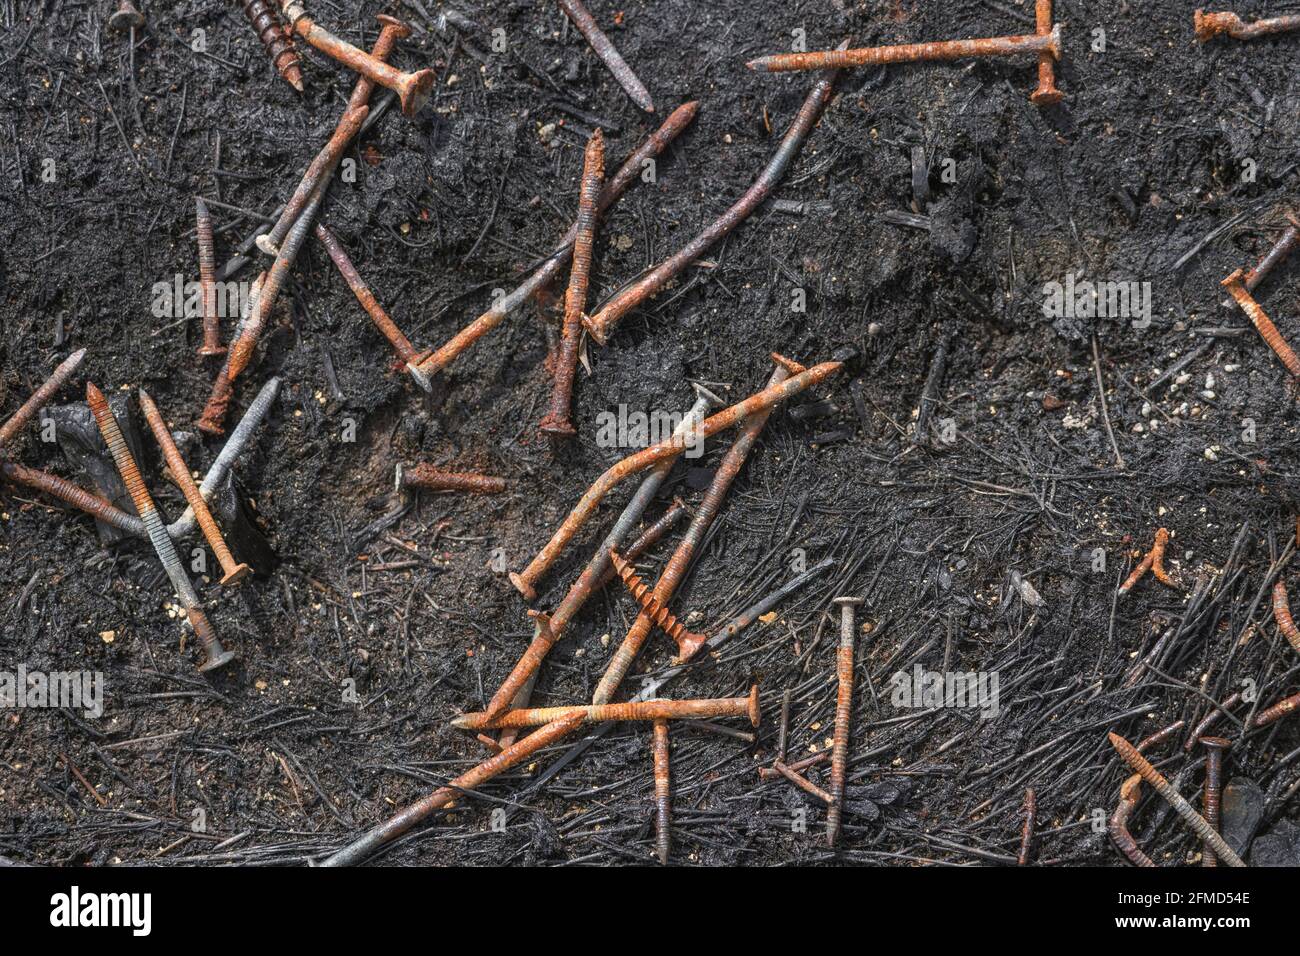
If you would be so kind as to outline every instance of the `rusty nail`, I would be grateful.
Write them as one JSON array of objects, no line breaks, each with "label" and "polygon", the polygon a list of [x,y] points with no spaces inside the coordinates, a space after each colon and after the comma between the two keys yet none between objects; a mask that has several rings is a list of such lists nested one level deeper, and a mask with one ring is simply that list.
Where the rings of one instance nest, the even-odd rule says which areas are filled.
[{"label": "rusty nail", "polygon": [[89,492],[72,482],[55,475],[8,461],[0,461],[0,474],[10,480],[40,490],[73,506],[97,519],[133,535],[144,537],[146,533],[140,519],[123,511],[99,495]]},{"label": "rusty nail", "polygon": [[764,200],[784,175],[802,143],[814,126],[831,96],[837,74],[833,70],[821,76],[801,106],[773,156],[754,182],[736,203],[675,253],[618,293],[592,316],[583,316],[583,323],[589,334],[601,345],[605,345],[614,326],[630,311],[659,293],[665,285],[746,219]]},{"label": "rusty nail", "polygon": [[1184,821],[1205,841],[1212,847],[1220,859],[1234,867],[1244,867],[1245,863],[1209,824],[1127,740],[1111,731],[1108,735],[1108,740],[1124,760],[1141,778],[1161,795]]},{"label": "rusty nail", "polygon": [[[799,772],[826,762],[831,756],[830,750],[823,750],[811,756],[787,765],[789,769]],[[769,767],[760,767],[758,771],[760,778],[765,781],[771,781],[783,775],[773,768]]]},{"label": "rusty nail", "polygon": [[756,683],[745,697],[680,700],[655,699],[617,703],[578,705],[510,710],[490,720],[486,712],[464,714],[452,719],[451,725],[460,729],[477,730],[543,725],[574,714],[581,714],[586,722],[623,721],[652,721],[658,719],[698,719],[702,718],[746,716],[756,728],[760,721],[758,690]]},{"label": "rusty nail", "polygon": [[73,353],[58,365],[44,383],[39,386],[28,399],[0,428],[0,453],[52,397],[68,380],[84,359],[87,350],[83,348]]},{"label": "rusty nail", "polygon": [[774,762],[772,769],[778,774],[784,777],[805,791],[827,804],[828,808],[834,808],[838,805],[835,796],[819,787],[791,767],[779,760]]},{"label": "rusty nail", "polygon": [[198,669],[205,672],[221,668],[236,659],[236,654],[224,648],[203,611],[197,595],[182,566],[178,555],[104,395],[93,383],[87,383],[87,401],[148,536],[199,640],[205,659]]},{"label": "rusty nail", "polygon": [[1035,790],[1031,787],[1026,789],[1024,800],[1024,811],[1025,817],[1022,829],[1021,844],[1016,863],[1021,867],[1029,864],[1032,853],[1037,817],[1037,803]]},{"label": "rusty nail", "polygon": [[[652,598],[661,608],[669,602],[692,563],[695,553],[720,510],[730,486],[737,476],[770,415],[770,409],[763,409],[748,417],[741,432],[723,457],[687,530],[654,586]],[[592,698],[597,704],[611,700],[650,634],[657,615],[643,609],[609,662]],[[708,635],[686,631],[680,628],[671,634],[679,649],[673,663],[683,663],[692,658],[707,642]],[[769,378],[767,389],[780,388],[790,380],[788,371],[778,364]]]},{"label": "rusty nail", "polygon": [[234,585],[243,580],[253,570],[247,565],[234,559],[201,493],[196,485],[180,452],[157,406],[143,387],[138,392],[141,408],[163,454],[164,459],[190,507],[205,538],[213,550],[223,570],[222,585]]},{"label": "rusty nail", "polygon": [[1142,868],[1154,868],[1156,865],[1137,844],[1128,828],[1128,821],[1137,806],[1141,791],[1142,775],[1135,774],[1125,780],[1120,789],[1119,801],[1108,823],[1108,827],[1112,840],[1120,851],[1136,866]]},{"label": "rusty nail", "polygon": [[1259,304],[1245,287],[1243,280],[1245,273],[1239,268],[1222,281],[1221,285],[1226,288],[1269,346],[1275,353],[1292,376],[1300,377],[1300,359]]},{"label": "rusty nail", "polygon": [[[1030,96],[1031,102],[1040,107],[1053,105],[1063,100],[1063,95],[1055,86],[1054,65],[1055,61],[1052,52],[1044,51],[1039,53],[1038,62],[1039,86]],[[1039,36],[1050,34],[1053,26],[1052,7],[1052,0],[1036,0],[1036,31]]]},{"label": "rusty nail", "polygon": [[[350,113],[368,104],[375,84],[363,75],[357,80],[335,134],[315,157],[271,229],[253,240],[259,249],[268,255],[277,256],[279,246],[292,225],[298,219],[320,182],[330,180],[350,142],[359,134],[363,121],[354,134],[337,143],[335,141]],[[410,34],[410,27],[388,15],[378,15],[382,28],[370,55],[385,62],[398,41]]]},{"label": "rusty nail", "polygon": [[[492,307],[462,329],[421,364],[422,370],[431,376],[446,367],[556,276],[570,257],[578,228],[575,221],[550,257],[511,293],[494,301]],[[642,175],[646,162],[657,156],[693,121],[698,111],[698,101],[690,101],[675,109],[657,131],[649,136],[624,162],[602,190],[598,204],[598,213],[603,213]]]},{"label": "rusty nail", "polygon": [[1294,214],[1288,212],[1284,214],[1288,222],[1286,229],[1257,265],[1246,271],[1242,283],[1248,291],[1253,291],[1273,269],[1290,255],[1300,241],[1300,222]]},{"label": "rusty nail", "polygon": [[989,57],[1017,55],[1023,53],[1046,53],[1056,59],[1060,58],[1061,28],[1058,23],[1045,33],[1026,35],[956,40],[828,51],[771,55],[749,61],[747,65],[750,69],[768,72],[778,72],[879,65],[910,62],[947,61],[972,57]]},{"label": "rusty nail", "polygon": [[403,114],[412,118],[429,99],[435,80],[433,70],[425,69],[413,73],[400,71],[382,60],[333,35],[317,24],[308,16],[299,0],[281,0],[281,11],[288,17],[297,33],[315,48],[361,74],[375,83],[396,92],[400,98]]},{"label": "rusty nail", "polygon": [[1118,592],[1121,596],[1126,594],[1142,579],[1149,569],[1161,583],[1176,587],[1177,583],[1166,570],[1163,562],[1165,550],[1170,536],[1168,530],[1162,527],[1157,530],[1152,548],[1145,554],[1143,558],[1120,587]]},{"label": "rusty nail", "polygon": [[560,7],[586,39],[596,54],[613,75],[619,84],[638,107],[647,112],[653,112],[655,108],[649,92],[596,22],[579,0],[558,0]]},{"label": "rusty nail", "polygon": [[474,473],[456,472],[445,471],[424,463],[407,467],[400,464],[396,466],[395,485],[398,490],[410,488],[421,488],[440,491],[454,490],[486,494],[497,494],[505,492],[508,488],[506,479]]},{"label": "rusty nail", "polygon": [[355,865],[381,847],[407,832],[438,809],[448,806],[466,790],[471,790],[527,758],[539,750],[565,737],[583,723],[583,714],[574,714],[558,720],[536,731],[463,774],[453,779],[450,783],[400,811],[386,822],[373,828],[361,837],[322,861],[319,866],[334,867]]},{"label": "rusty nail", "polygon": [[[553,563],[607,493],[622,480],[684,450],[689,440],[686,436],[675,436],[629,456],[608,469],[588,490],[549,541],[523,571],[509,574],[510,580],[525,597],[534,593],[534,584]],[[777,385],[772,385],[742,401],[710,417],[694,429],[691,437],[697,440],[704,439],[746,418],[769,409],[793,395],[819,383],[837,372],[843,366],[842,362],[833,361],[820,364]]]},{"label": "rusty nail", "polygon": [[430,391],[430,380],[417,367],[418,352],[380,305],[356,269],[339,241],[322,223],[316,223],[315,230],[317,238],[323,245],[338,271],[378,330],[386,337],[413,380],[425,391]]},{"label": "rusty nail", "polygon": [[657,838],[656,843],[659,860],[662,865],[666,865],[669,860],[671,842],[670,821],[670,754],[668,722],[663,719],[656,719],[653,725],[653,769],[656,815]]},{"label": "rusty nail", "polygon": [[293,43],[292,34],[287,31],[268,0],[243,0],[242,6],[245,16],[256,33],[266,53],[283,79],[300,92],[304,90],[300,61]]},{"label": "rusty nail", "polygon": [[540,430],[555,438],[573,437],[575,430],[570,420],[573,385],[578,357],[578,346],[582,331],[581,318],[586,304],[597,218],[597,206],[604,175],[604,143],[602,131],[598,127],[590,137],[585,149],[577,220],[577,231],[573,248],[570,281],[566,292],[562,336],[555,365],[553,389],[548,410],[539,425]]},{"label": "rusty nail", "polygon": [[[1202,737],[1201,742],[1206,750],[1206,769],[1203,802],[1204,817],[1217,834],[1220,824],[1221,797],[1223,785],[1222,774],[1224,755],[1231,745],[1229,740],[1219,737]],[[1214,848],[1207,844],[1203,847],[1202,862],[1203,867],[1217,867],[1218,863]]]},{"label": "rusty nail", "polygon": [[1249,40],[1268,35],[1300,29],[1300,15],[1279,16],[1274,18],[1257,20],[1248,24],[1233,12],[1205,12],[1199,9],[1194,12],[1194,28],[1196,37],[1203,43],[1218,35],[1226,35],[1238,40]]},{"label": "rusty nail", "polygon": [[[495,715],[514,705],[513,701],[533,676],[570,621],[593,594],[608,581],[613,573],[608,558],[610,550],[620,545],[641,517],[675,463],[676,455],[656,465],[643,480],[600,546],[551,615],[535,627],[535,636],[511,672],[488,704],[487,713]],[[721,404],[721,400],[702,386],[696,385],[696,400],[673,432],[675,436],[693,433],[709,409]],[[524,595],[530,600],[536,595],[529,592]]]},{"label": "rusty nail", "polygon": [[211,217],[207,205],[202,198],[196,197],[196,233],[199,261],[199,270],[202,295],[202,318],[203,342],[198,351],[201,356],[223,355],[226,350],[220,343],[219,319],[216,308],[215,261],[214,242]]},{"label": "rusty nail", "polygon": [[836,658],[837,690],[836,718],[833,736],[830,792],[834,799],[827,816],[826,842],[829,847],[834,847],[837,841],[840,827],[847,763],[853,691],[854,650],[856,627],[856,607],[864,602],[859,597],[841,596],[833,599],[833,603],[841,608],[840,637]]},{"label": "rusty nail", "polygon": [[273,257],[279,255],[281,245],[292,227],[298,220],[308,202],[337,166],[342,156],[369,115],[369,106],[364,103],[354,108],[350,106],[344,113],[327,143],[312,160],[280,216],[269,231],[257,236],[254,242],[261,251]]},{"label": "rusty nail", "polygon": [[1293,618],[1289,604],[1289,599],[1284,581],[1280,575],[1273,588],[1273,612],[1279,630],[1296,651],[1300,653],[1300,631]]}]

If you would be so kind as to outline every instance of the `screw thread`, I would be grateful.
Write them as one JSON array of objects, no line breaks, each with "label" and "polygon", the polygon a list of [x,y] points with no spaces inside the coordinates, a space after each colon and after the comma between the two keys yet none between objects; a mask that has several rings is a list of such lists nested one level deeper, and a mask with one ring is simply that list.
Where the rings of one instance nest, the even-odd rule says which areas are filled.
[{"label": "screw thread", "polygon": [[294,44],[292,34],[286,25],[282,24],[274,10],[266,0],[243,0],[243,11],[279,74],[297,90],[302,91],[303,87],[300,61]]},{"label": "screw thread", "polygon": [[1300,631],[1295,622],[1291,613],[1287,591],[1283,580],[1279,577],[1273,587],[1273,613],[1279,629],[1287,640],[1296,651],[1300,653]]},{"label": "screw thread", "polygon": [[666,865],[669,860],[671,843],[670,820],[670,757],[668,724],[666,720],[658,719],[653,724],[653,764],[657,833],[656,844],[660,863]]},{"label": "screw thread", "polygon": [[706,636],[688,630],[654,595],[651,588],[644,583],[636,574],[632,566],[615,551],[611,549],[610,560],[615,570],[642,610],[656,626],[667,633],[680,647],[689,642],[694,643],[706,640]]}]

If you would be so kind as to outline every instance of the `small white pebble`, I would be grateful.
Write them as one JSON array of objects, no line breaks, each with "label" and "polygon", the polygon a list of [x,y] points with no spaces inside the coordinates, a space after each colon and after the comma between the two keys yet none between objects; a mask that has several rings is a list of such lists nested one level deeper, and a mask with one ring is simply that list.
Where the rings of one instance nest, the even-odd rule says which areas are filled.
[{"label": "small white pebble", "polygon": [[1240,364],[1225,364],[1222,370],[1226,373],[1233,373],[1237,372],[1240,368]]},{"label": "small white pebble", "polygon": [[1214,448],[1208,447],[1204,450],[1203,454],[1206,459],[1210,461],[1218,461],[1218,456]]},{"label": "small white pebble", "polygon": [[1205,386],[1206,390],[1215,389],[1216,381],[1213,373],[1207,373],[1205,380]]},{"label": "small white pebble", "polygon": [[1208,400],[1212,400],[1216,398],[1216,392],[1210,389],[1205,389],[1199,393],[1202,398]]}]

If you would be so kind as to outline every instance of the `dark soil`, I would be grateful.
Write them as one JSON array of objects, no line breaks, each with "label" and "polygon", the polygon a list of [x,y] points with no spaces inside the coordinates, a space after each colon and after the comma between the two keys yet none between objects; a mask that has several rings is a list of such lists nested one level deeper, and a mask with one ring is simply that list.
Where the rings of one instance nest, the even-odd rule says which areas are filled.
[{"label": "dark soil", "polygon": [[[486,755],[447,719],[484,706],[533,633],[523,603],[491,558],[522,568],[598,474],[628,452],[591,441],[602,410],[685,410],[697,380],[736,400],[763,386],[773,349],[810,365],[852,349],[848,370],[794,404],[831,400],[824,416],[773,415],[673,608],[710,626],[790,579],[797,555],[837,567],[669,689],[672,697],[729,696],[759,681],[765,718],[755,744],[694,729],[673,732],[673,860],[703,864],[1015,862],[1025,787],[1037,790],[1039,862],[1127,865],[1095,823],[1127,774],[1105,740],[1110,729],[1134,742],[1254,681],[1262,705],[1297,691],[1300,675],[1268,609],[1267,572],[1293,535],[1300,480],[1294,394],[1279,363],[1218,285],[1272,246],[1296,186],[1300,99],[1295,40],[1195,42],[1191,4],[1061,1],[1063,105],[1033,107],[1034,65],[1021,59],[851,70],[771,201],[590,355],[576,387],[577,440],[556,455],[538,435],[562,287],[513,316],[423,393],[391,370],[392,354],[313,240],[239,389],[237,414],[273,373],[286,381],[275,408],[237,467],[237,483],[277,557],[237,591],[199,581],[215,627],[243,658],[231,673],[198,676],[157,561],[142,541],[103,546],[91,520],[19,487],[0,489],[0,666],[104,672],[105,716],[27,709],[0,714],[0,856],[31,863],[288,863],[327,853]],[[744,60],[789,48],[791,29],[806,28],[809,49],[1032,32],[1033,2],[591,0],[591,10],[653,93],[660,113],[642,116],[551,1],[458,2],[453,26],[436,0],[386,7],[315,0],[318,21],[365,48],[386,8],[417,28],[394,59],[438,72],[435,97],[413,121],[392,110],[354,148],[356,183],[336,182],[324,216],[395,320],[419,346],[440,345],[552,248],[574,217],[583,143],[596,121],[606,130],[611,169],[681,101],[700,99],[699,118],[601,223],[591,298],[602,300],[709,224],[754,180],[813,83],[811,75],[751,73]],[[179,431],[193,431],[216,368],[196,355],[200,323],[153,316],[153,284],[195,278],[194,195],[270,215],[335,128],[354,76],[312,51],[302,97],[276,76],[237,6],[216,0],[147,3],[129,81],[126,40],[104,30],[109,3],[0,0],[0,410],[9,415],[72,349],[91,350],[60,402],[77,402],[86,379],[113,393],[145,385]],[[388,851],[384,863],[621,863],[653,860],[649,726],[621,724],[537,786],[562,747],[506,774]],[[845,829],[837,852],[821,841],[823,809],[791,785],[758,780],[773,756],[781,691],[793,690],[792,754],[826,748],[834,722],[835,594],[865,596]],[[613,586],[584,610],[542,668],[537,704],[585,702],[635,614],[627,593]],[[1263,832],[1295,818],[1297,728],[1285,721],[1242,737],[1241,710],[1215,728],[1235,741],[1229,771],[1265,789]],[[999,674],[1001,712],[899,710],[889,699],[888,676],[915,666]],[[1045,318],[1043,286],[1076,271],[1093,280],[1151,282],[1152,320]],[[422,460],[510,477],[508,496],[397,495],[393,465]],[[1198,840],[1148,792],[1132,828],[1157,864],[1179,865],[1199,855]],[[621,487],[544,581],[536,608],[556,604],[628,495]],[[1163,525],[1178,589],[1145,578],[1123,601],[1115,589]],[[1285,335],[1298,342],[1292,262],[1256,290]],[[660,495],[697,501],[729,436],[677,469]],[[1201,784],[1202,753],[1182,751],[1187,729],[1151,754],[1189,797]],[[9,453],[17,460],[83,480],[33,425]],[[220,262],[260,223],[214,205]],[[162,510],[172,518],[184,507],[147,439],[146,469]],[[663,667],[672,643],[656,633],[637,669]],[[203,471],[222,442],[192,439],[190,465]],[[640,566],[651,580],[673,547],[664,542]],[[916,198],[911,155],[919,145],[927,170]],[[928,215],[930,230],[895,224],[898,212]],[[1240,0],[1243,16],[1295,8]],[[190,52],[193,30],[205,30],[208,56]]]}]

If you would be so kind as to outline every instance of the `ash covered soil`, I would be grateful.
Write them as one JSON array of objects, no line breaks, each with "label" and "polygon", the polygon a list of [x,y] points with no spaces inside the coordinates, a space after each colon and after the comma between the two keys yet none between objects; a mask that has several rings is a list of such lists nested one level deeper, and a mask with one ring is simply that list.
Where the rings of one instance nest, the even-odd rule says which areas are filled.
[{"label": "ash covered soil", "polygon": [[[1154,754],[1185,795],[1201,785],[1202,753],[1181,743],[1215,701],[1254,680],[1262,705],[1297,691],[1296,659],[1269,612],[1268,568],[1287,552],[1299,496],[1295,396],[1279,363],[1218,285],[1272,246],[1295,191],[1300,94],[1294,39],[1195,42],[1191,3],[1060,2],[1063,105],[1036,109],[1031,59],[851,69],[771,200],[589,355],[574,392],[578,439],[557,453],[538,435],[563,284],[512,316],[423,393],[391,370],[392,355],[316,242],[307,244],[236,398],[236,416],[273,374],[285,380],[273,410],[236,468],[237,488],[277,556],[238,590],[198,581],[214,625],[242,662],[208,679],[197,673],[158,563],[143,541],[104,546],[92,521],[24,487],[0,487],[0,661],[5,669],[102,671],[104,716],[23,708],[0,713],[0,856],[33,864],[293,864],[331,851],[488,753],[448,719],[484,706],[533,634],[524,603],[492,561],[522,568],[599,473],[629,452],[594,442],[600,412],[686,409],[696,380],[735,400],[763,386],[773,349],[810,365],[852,349],[845,371],[773,415],[672,607],[706,628],[828,557],[836,567],[666,690],[671,697],[731,696],[759,681],[764,719],[755,743],[685,727],[673,733],[673,861],[700,865],[1014,863],[1026,786],[1038,792],[1038,862],[1128,865],[1092,821],[1112,809],[1125,771],[1104,738],[1110,729],[1135,742],[1181,718],[1186,728]],[[369,49],[385,9],[416,28],[393,60],[438,73],[432,102],[412,121],[392,110],[348,152],[359,174],[335,185],[323,214],[384,306],[418,347],[440,345],[552,248],[573,220],[584,140],[600,124],[612,169],[679,103],[699,99],[698,118],[600,224],[591,299],[598,303],[714,220],[756,177],[815,80],[810,74],[755,74],[743,62],[788,47],[801,26],[810,49],[1033,32],[1033,3],[591,1],[591,11],[650,89],[659,112],[640,114],[553,2],[510,2],[382,5],[316,2],[311,11],[332,32]],[[72,349],[90,353],[58,402],[77,403],[87,379],[110,393],[147,386],[202,472],[222,442],[192,434],[217,367],[196,354],[200,323],[154,316],[154,283],[197,279],[192,197],[213,198],[219,263],[253,230],[282,203],[334,128],[355,77],[320,54],[304,50],[305,95],[277,78],[238,7],[218,0],[146,4],[131,78],[126,39],[105,31],[110,4],[0,0],[0,409],[6,418]],[[548,778],[564,744],[505,774],[389,849],[386,864],[651,863],[654,839],[649,725],[622,723]],[[835,721],[835,594],[864,596],[845,826],[837,851],[823,846],[823,808],[787,783],[759,781],[773,757],[782,691],[792,691],[791,758],[827,748]],[[613,585],[588,604],[542,668],[536,704],[584,703],[636,614],[628,594]],[[1242,736],[1243,709],[1216,727],[1235,741],[1229,771],[1263,790],[1261,831],[1285,842],[1294,831],[1297,728],[1285,721]],[[915,668],[998,674],[998,716],[959,709],[900,709],[890,698],[890,675]],[[1151,321],[1044,316],[1044,285],[1069,276],[1150,283]],[[394,464],[421,460],[510,478],[500,497],[395,493]],[[1134,836],[1159,865],[1197,858],[1197,839],[1149,793],[1132,821]],[[554,607],[631,491],[618,489],[543,581],[535,608]],[[648,518],[676,495],[696,504],[729,440],[725,432],[704,457],[677,465]],[[1122,601],[1115,588],[1163,525],[1176,588],[1147,577]],[[1294,342],[1296,266],[1285,263],[1256,294]],[[7,452],[16,460],[85,481],[33,424]],[[144,468],[164,514],[184,508],[148,438]],[[633,673],[663,668],[673,645],[657,632]],[[683,528],[639,562],[652,581]],[[1280,12],[1243,1],[1243,16]]]}]

